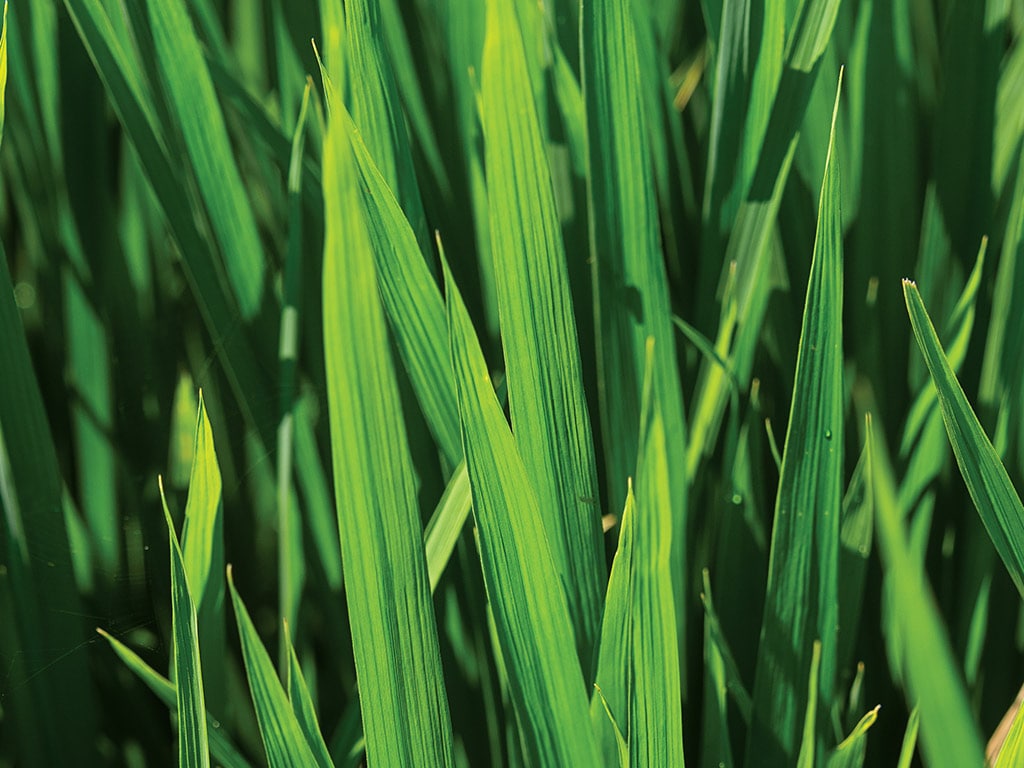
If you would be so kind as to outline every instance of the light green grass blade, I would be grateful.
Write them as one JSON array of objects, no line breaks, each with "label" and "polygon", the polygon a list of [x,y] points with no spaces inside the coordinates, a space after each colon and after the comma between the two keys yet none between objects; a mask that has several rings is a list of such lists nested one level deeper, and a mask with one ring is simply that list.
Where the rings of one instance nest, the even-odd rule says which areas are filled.
[{"label": "light green grass blade", "polygon": [[[702,599],[705,608],[704,647],[705,680],[703,701],[705,721],[700,764],[706,768],[719,768],[723,765],[730,766],[734,764],[728,717],[728,695],[732,684],[738,684],[738,688],[745,694],[734,662],[724,642],[712,599],[708,569],[704,569]],[[749,723],[750,702],[747,694],[746,718]]]},{"label": "light green grass blade", "polygon": [[[412,161],[408,132],[390,59],[387,54],[382,19],[382,4],[376,0],[353,0],[345,4],[347,55],[352,116],[362,132],[371,154],[389,185],[393,189],[416,233],[422,249],[427,250],[430,244],[425,215]],[[391,19],[393,27],[397,19]]]},{"label": "light green grass blade", "polygon": [[315,758],[319,768],[332,768],[333,764],[331,759],[318,722],[314,705],[293,645],[291,642],[287,624],[284,624],[283,634],[288,658],[286,682],[288,698],[297,721],[304,735],[309,748]]},{"label": "light green grass blade", "polygon": [[233,583],[231,566],[227,567],[227,579],[234,608],[247,676],[264,747],[271,768],[283,768],[291,766],[302,768],[319,764],[312,752],[283,687],[277,676],[273,662],[267,652]]},{"label": "light green grass blade", "polygon": [[[842,285],[843,281],[842,236],[835,134],[840,93],[837,89],[830,141],[830,149],[823,179],[816,237],[804,312],[793,395],[775,511],[764,615],[754,689],[754,709],[747,754],[747,765],[772,766],[791,765],[798,753],[800,719],[806,707],[806,682],[814,640],[822,642],[819,697],[824,707],[830,706],[836,671],[838,608],[837,578],[843,461]],[[818,752],[823,742],[820,731]]]},{"label": "light green grass blade", "polygon": [[1024,708],[1018,705],[1006,736],[995,760],[991,768],[1013,768],[1024,763]]},{"label": "light green grass blade", "polygon": [[[102,629],[97,629],[98,633],[106,639],[116,654],[133,673],[170,709],[176,709],[177,692],[175,684],[157,672],[131,649]],[[206,715],[210,752],[215,762],[225,768],[248,768],[249,764],[230,740],[219,722],[207,711]]]},{"label": "light green grass blade", "polygon": [[459,463],[424,531],[425,553],[431,590],[434,591],[450,558],[470,512],[472,499],[468,473],[464,462]]},{"label": "light green grass blade", "polygon": [[821,641],[815,641],[813,645],[807,689],[807,702],[799,753],[796,763],[796,768],[812,768],[815,764],[816,725],[818,704],[819,680],[821,653]]},{"label": "light green grass blade", "polygon": [[[920,715],[920,733],[925,758],[930,768],[958,768],[983,765],[983,755],[980,737],[969,708],[959,666],[953,656],[947,634],[921,564],[910,548],[897,499],[895,484],[883,439],[874,435],[869,415],[867,423],[867,440],[870,444],[875,492],[876,527],[881,558],[891,606],[885,630],[890,656],[897,658],[909,702],[915,703]],[[912,719],[907,738],[912,740],[915,727]]]},{"label": "light green grass blade", "polygon": [[915,754],[920,721],[919,708],[915,707],[910,714],[908,722],[897,763],[897,768],[911,768],[912,762]]},{"label": "light green grass blade", "polygon": [[476,335],[451,275],[445,270],[452,357],[463,427],[463,441],[472,492],[482,570],[499,643],[528,761],[539,766],[600,765],[587,711],[587,695],[576,658],[570,615],[530,476],[492,387]]},{"label": "light green grass blade", "polygon": [[383,303],[402,358],[425,417],[447,462],[453,468],[461,459],[457,405],[446,344],[447,325],[443,299],[424,258],[414,231],[362,138],[363,132],[357,129],[347,112],[339,110],[339,117],[348,129],[361,179],[362,198],[370,240],[372,244]]},{"label": "light green grass blade", "polygon": [[684,766],[679,658],[678,654],[677,619],[673,614],[676,603],[673,593],[673,550],[677,540],[670,534],[677,523],[671,490],[667,430],[663,419],[655,375],[655,341],[652,337],[646,344],[647,370],[645,378],[639,455],[637,465],[636,536],[633,567],[635,584],[631,628],[633,636],[631,661],[634,675],[630,708],[628,739],[631,765],[678,767]]},{"label": "light green grass blade", "polygon": [[[326,222],[323,283],[324,339],[336,503],[355,661],[368,760],[378,765],[439,766],[452,764],[452,737],[419,521],[415,482],[372,254],[347,127],[336,107],[324,144],[324,198]],[[337,106],[342,102],[335,96],[329,100]]]},{"label": "light green grass blade", "polygon": [[[663,420],[668,465],[679,468],[685,460],[686,429],[668,286],[659,229],[657,194],[651,168],[652,161],[633,3],[622,0],[599,0],[582,6],[582,50],[589,142],[590,253],[593,261],[599,390],[608,489],[611,499],[623,498],[626,478],[635,471],[647,337],[654,337],[654,388]],[[672,572],[676,575],[675,598],[680,640],[685,639],[686,507],[687,484],[683,473],[673,472],[670,481],[671,528],[666,533],[672,540]]]},{"label": "light green grass blade", "polygon": [[491,237],[512,423],[517,445],[534,487],[559,578],[565,586],[578,652],[585,675],[589,678],[601,613],[601,590],[605,569],[601,558],[600,515],[593,502],[598,496],[591,432],[582,386],[579,352],[564,251],[543,138],[532,91],[522,35],[513,0],[488,0],[487,24],[483,56],[481,109],[484,131]]},{"label": "light green grass blade", "polygon": [[936,387],[948,436],[965,482],[983,523],[1020,594],[1024,595],[1024,507],[1005,469],[970,405],[942,348],[916,285],[904,279],[903,288],[913,329]]},{"label": "light green grass blade", "polygon": [[825,768],[863,768],[867,745],[867,733],[878,717],[879,708],[877,707],[863,716],[849,735],[829,755]]},{"label": "light green grass blade", "polygon": [[258,310],[262,299],[265,268],[261,243],[251,207],[235,161],[224,120],[200,46],[182,0],[167,0],[147,3],[156,53],[168,98],[177,117],[200,192],[208,210],[210,222],[224,258],[224,265],[243,317],[249,320]]},{"label": "light green grass blade", "polygon": [[306,519],[311,532],[314,546],[321,563],[327,584],[331,590],[339,591],[342,584],[342,568],[338,540],[337,518],[334,509],[328,480],[314,430],[314,421],[318,406],[312,393],[306,391],[297,403],[295,413],[295,460],[298,471],[298,485],[305,500]]},{"label": "light green grass blade", "polygon": [[3,129],[6,110],[7,59],[7,12],[8,4],[5,0],[3,14],[3,20],[2,31],[0,31],[0,141],[2,141]]},{"label": "light green grass blade", "polygon": [[208,736],[196,610],[184,564],[182,552],[163,493],[162,479],[160,479],[160,491],[170,544],[171,593],[173,634],[173,664],[176,687],[178,730],[178,762],[180,766],[207,768],[209,764]]},{"label": "light green grass blade", "polygon": [[203,653],[203,678],[206,686],[209,709],[218,713],[225,713],[225,665],[226,659],[224,602],[225,598],[223,522],[221,497],[222,483],[211,429],[202,395],[200,391],[194,438],[193,456],[182,536],[182,553],[184,566],[197,608],[199,637]]}]

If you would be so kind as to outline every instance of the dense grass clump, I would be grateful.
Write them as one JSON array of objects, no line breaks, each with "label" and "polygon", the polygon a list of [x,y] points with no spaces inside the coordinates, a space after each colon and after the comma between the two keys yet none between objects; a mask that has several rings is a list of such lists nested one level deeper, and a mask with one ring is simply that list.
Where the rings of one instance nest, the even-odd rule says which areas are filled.
[{"label": "dense grass clump", "polygon": [[4,10],[0,81],[0,766],[578,766],[808,768],[1022,766],[1024,717],[1015,707],[1024,667],[1024,161],[1024,2],[1013,0],[30,0]]}]

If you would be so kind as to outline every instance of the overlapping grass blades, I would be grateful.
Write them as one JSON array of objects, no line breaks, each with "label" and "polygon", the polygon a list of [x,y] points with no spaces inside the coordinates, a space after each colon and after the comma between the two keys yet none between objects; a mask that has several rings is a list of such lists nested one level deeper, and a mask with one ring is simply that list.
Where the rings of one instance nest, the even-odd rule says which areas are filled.
[{"label": "overlapping grass blades", "polygon": [[480,558],[494,625],[528,761],[538,766],[601,764],[587,711],[587,692],[574,649],[572,623],[536,490],[493,390],[477,338],[451,274],[445,271],[452,364],[457,386],[466,460],[473,496],[473,510]]},{"label": "overlapping grass blades", "polygon": [[605,568],[600,559],[600,525],[596,501],[598,494],[591,431],[583,392],[578,343],[559,221],[519,23],[513,0],[488,0],[486,34],[483,53],[480,109],[484,133],[492,256],[494,263],[510,407],[516,443],[533,484],[559,578],[564,582],[578,650],[585,675],[589,677],[601,612],[601,585]]},{"label": "overlapping grass blades", "polygon": [[[825,707],[832,700],[836,671],[838,608],[838,561],[843,444],[842,311],[842,234],[835,136],[841,78],[832,117],[830,145],[821,191],[817,231],[805,306],[791,410],[782,463],[772,536],[765,610],[754,689],[754,706],[746,764],[777,767],[792,764],[798,753],[800,720],[807,701],[802,682],[807,679],[813,642],[821,642],[818,696]],[[816,753],[821,755],[824,738],[820,729]]]},{"label": "overlapping grass blades", "polygon": [[905,279],[903,286],[912,325],[937,391],[947,432],[960,469],[985,528],[1019,592],[1024,596],[1024,507],[997,453],[989,440],[968,401],[943,351],[916,285]]},{"label": "overlapping grass blades", "polygon": [[205,768],[210,766],[205,702],[199,644],[198,619],[181,548],[174,528],[174,524],[164,498],[161,479],[161,496],[169,536],[170,552],[173,653],[172,657],[176,688],[178,731],[178,763],[182,766]]},{"label": "overlapping grass blades", "polygon": [[[668,467],[680,467],[685,459],[686,429],[666,270],[661,243],[648,126],[644,107],[632,3],[615,0],[599,0],[582,5],[582,64],[588,133],[590,232],[599,390],[609,497],[623,498],[626,478],[634,472],[638,454],[638,430],[645,373],[647,338],[654,337],[654,388],[665,433]],[[687,483],[683,474],[673,472],[669,481],[672,526],[665,532],[672,540],[672,572],[676,577],[676,609],[680,640],[685,638],[686,511]]]},{"label": "overlapping grass blades", "polygon": [[214,88],[184,2],[179,0],[147,4],[162,81],[183,137],[199,189],[206,204],[210,223],[224,258],[224,265],[243,317],[248,320],[256,313],[262,300],[265,270],[262,247],[251,207],[236,164]]},{"label": "overlapping grass blades", "polygon": [[[451,729],[418,518],[414,477],[391,358],[384,313],[379,300],[372,246],[363,212],[349,135],[339,113],[332,114],[324,143],[324,198],[326,223],[323,279],[324,335],[336,503],[355,660],[368,759],[384,766],[449,765],[453,761]],[[328,101],[340,106],[337,95]]]}]

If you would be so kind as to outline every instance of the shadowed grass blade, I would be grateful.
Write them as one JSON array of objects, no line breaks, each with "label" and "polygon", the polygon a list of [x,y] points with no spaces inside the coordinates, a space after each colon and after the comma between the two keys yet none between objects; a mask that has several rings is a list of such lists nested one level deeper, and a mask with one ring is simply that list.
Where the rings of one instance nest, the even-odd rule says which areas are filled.
[{"label": "shadowed grass blade", "polygon": [[[835,135],[839,101],[837,89],[828,154],[820,198],[817,232],[804,312],[793,395],[775,511],[764,615],[754,689],[754,709],[747,754],[747,765],[772,766],[791,765],[798,755],[800,721],[807,706],[806,683],[814,641],[821,641],[819,699],[826,708],[831,704],[836,668],[838,609],[838,560],[843,462],[842,282],[842,234]],[[819,729],[818,754],[823,746],[823,729]]]},{"label": "shadowed grass blade", "polygon": [[160,490],[170,545],[171,592],[173,635],[173,666],[176,683],[178,730],[178,762],[180,766],[205,768],[209,766],[209,754],[206,715],[200,654],[197,616],[182,553],[170,514],[163,496],[163,484],[160,478]]},{"label": "shadowed grass blade", "polygon": [[981,519],[1020,594],[1024,596],[1024,507],[1010,480],[1006,470],[973,411],[942,348],[916,285],[904,279],[903,288],[913,329],[937,391],[945,425],[960,470]]},{"label": "shadowed grass blade", "polygon": [[539,766],[600,765],[587,711],[587,695],[576,658],[569,611],[530,477],[494,392],[477,338],[454,281],[445,269],[452,360],[463,427],[463,443],[472,492],[481,563],[496,636],[506,671],[528,761]]},{"label": "shadowed grass blade", "polygon": [[590,677],[601,612],[601,585],[605,568],[601,560],[600,516],[592,501],[598,496],[590,425],[582,387],[581,366],[564,250],[543,137],[532,90],[526,52],[514,0],[488,0],[482,71],[481,115],[483,123],[491,237],[510,407],[516,443],[534,488],[559,578],[564,583],[578,651],[585,676]]},{"label": "shadowed grass blade", "polygon": [[325,231],[323,285],[324,339],[336,502],[349,615],[368,760],[378,765],[443,767],[453,761],[451,729],[425,561],[413,471],[371,247],[350,140],[336,94],[329,101],[336,106],[324,142],[324,174]]},{"label": "shadowed grass blade", "polygon": [[224,120],[200,46],[182,0],[162,0],[147,3],[157,57],[163,77],[164,86],[178,121],[201,194],[208,210],[210,222],[224,257],[224,263],[243,317],[248,320],[256,313],[262,300],[265,268],[261,243],[251,207],[235,161]]}]

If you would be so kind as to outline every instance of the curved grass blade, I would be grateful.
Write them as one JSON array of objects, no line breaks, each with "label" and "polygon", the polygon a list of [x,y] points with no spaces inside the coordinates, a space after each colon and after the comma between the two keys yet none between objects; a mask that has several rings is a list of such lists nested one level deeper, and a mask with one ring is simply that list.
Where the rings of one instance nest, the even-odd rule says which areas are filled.
[{"label": "curved grass blade", "polygon": [[[798,756],[800,721],[807,704],[805,688],[814,640],[822,642],[818,698],[826,708],[831,705],[836,667],[838,611],[838,559],[843,461],[842,258],[842,227],[835,148],[835,135],[840,93],[837,88],[827,161],[822,185],[816,238],[805,305],[790,418],[786,438],[772,536],[765,607],[754,687],[754,708],[747,753],[747,765],[770,766],[792,765]],[[819,728],[818,753],[823,749],[823,733]]]},{"label": "curved grass blade", "polygon": [[451,728],[424,555],[414,476],[373,258],[349,134],[338,107],[342,101],[332,92],[330,100],[335,107],[324,143],[324,173],[325,232],[323,285],[324,341],[336,503],[353,646],[368,760],[377,765],[444,767],[453,761]]},{"label": "curved grass blade", "polygon": [[982,521],[994,545],[1020,594],[1024,596],[1024,508],[997,453],[985,433],[954,373],[942,348],[916,285],[904,279],[903,289],[914,332],[937,391],[947,433],[962,475]]},{"label": "curved grass blade", "polygon": [[[97,629],[98,633],[106,639],[116,654],[135,675],[166,705],[172,710],[176,707],[177,694],[175,685],[157,672],[131,649],[102,629]],[[225,768],[249,768],[249,764],[227,736],[217,720],[207,710],[206,717],[210,751],[215,762]]]},{"label": "curved grass blade", "polygon": [[161,477],[159,483],[162,504],[167,526],[170,548],[171,590],[173,637],[173,667],[175,671],[178,725],[178,762],[180,766],[209,768],[208,736],[202,672],[199,648],[198,620],[181,549],[163,493],[163,485]]},{"label": "curved grass blade", "polygon": [[[932,592],[927,583],[922,564],[912,551],[904,527],[891,468],[883,438],[874,435],[869,414],[867,418],[866,439],[870,445],[878,543],[891,604],[885,633],[893,672],[904,680],[908,701],[915,704],[920,717],[920,734],[926,763],[933,768],[958,768],[984,765],[981,740],[970,710],[959,664],[955,659]],[[905,755],[912,755],[917,725],[912,717],[900,763]]]},{"label": "curved grass blade", "polygon": [[867,745],[867,735],[868,731],[878,718],[879,706],[864,715],[851,732],[836,748],[829,756],[826,768],[863,768]]},{"label": "curved grass blade", "polygon": [[283,768],[293,766],[301,768],[319,764],[311,751],[304,732],[297,719],[283,687],[277,676],[274,665],[262,642],[234,585],[230,564],[227,568],[227,578],[236,619],[247,675],[262,739],[271,768]]},{"label": "curved grass blade", "polygon": [[207,208],[211,225],[223,254],[225,267],[244,319],[251,319],[259,309],[264,288],[265,267],[262,248],[253,213],[235,161],[224,120],[200,46],[182,0],[163,0],[147,3],[157,57],[166,91],[182,132],[199,189]]},{"label": "curved grass blade", "polygon": [[600,765],[588,717],[586,692],[576,659],[570,615],[529,474],[495,394],[477,338],[453,278],[445,267],[451,352],[463,427],[463,443],[473,496],[473,504],[483,576],[494,621],[494,630],[504,662],[528,760],[537,766]]},{"label": "curved grass blade", "polygon": [[[1024,709],[1021,705],[1024,694],[1024,687],[1018,695],[1016,700],[993,736],[989,744],[987,757],[993,768],[1013,768],[1024,763]],[[992,743],[1002,735],[1002,741],[997,745]],[[1008,725],[1007,731],[1002,730]],[[995,755],[993,760],[993,751]]]},{"label": "curved grass blade", "polygon": [[482,67],[481,113],[484,131],[490,229],[511,415],[517,445],[534,487],[559,578],[565,585],[578,653],[585,676],[589,677],[599,626],[605,567],[601,559],[600,516],[591,501],[598,495],[590,425],[582,385],[580,358],[565,256],[543,136],[534,97],[520,23],[513,0],[488,0]]}]

